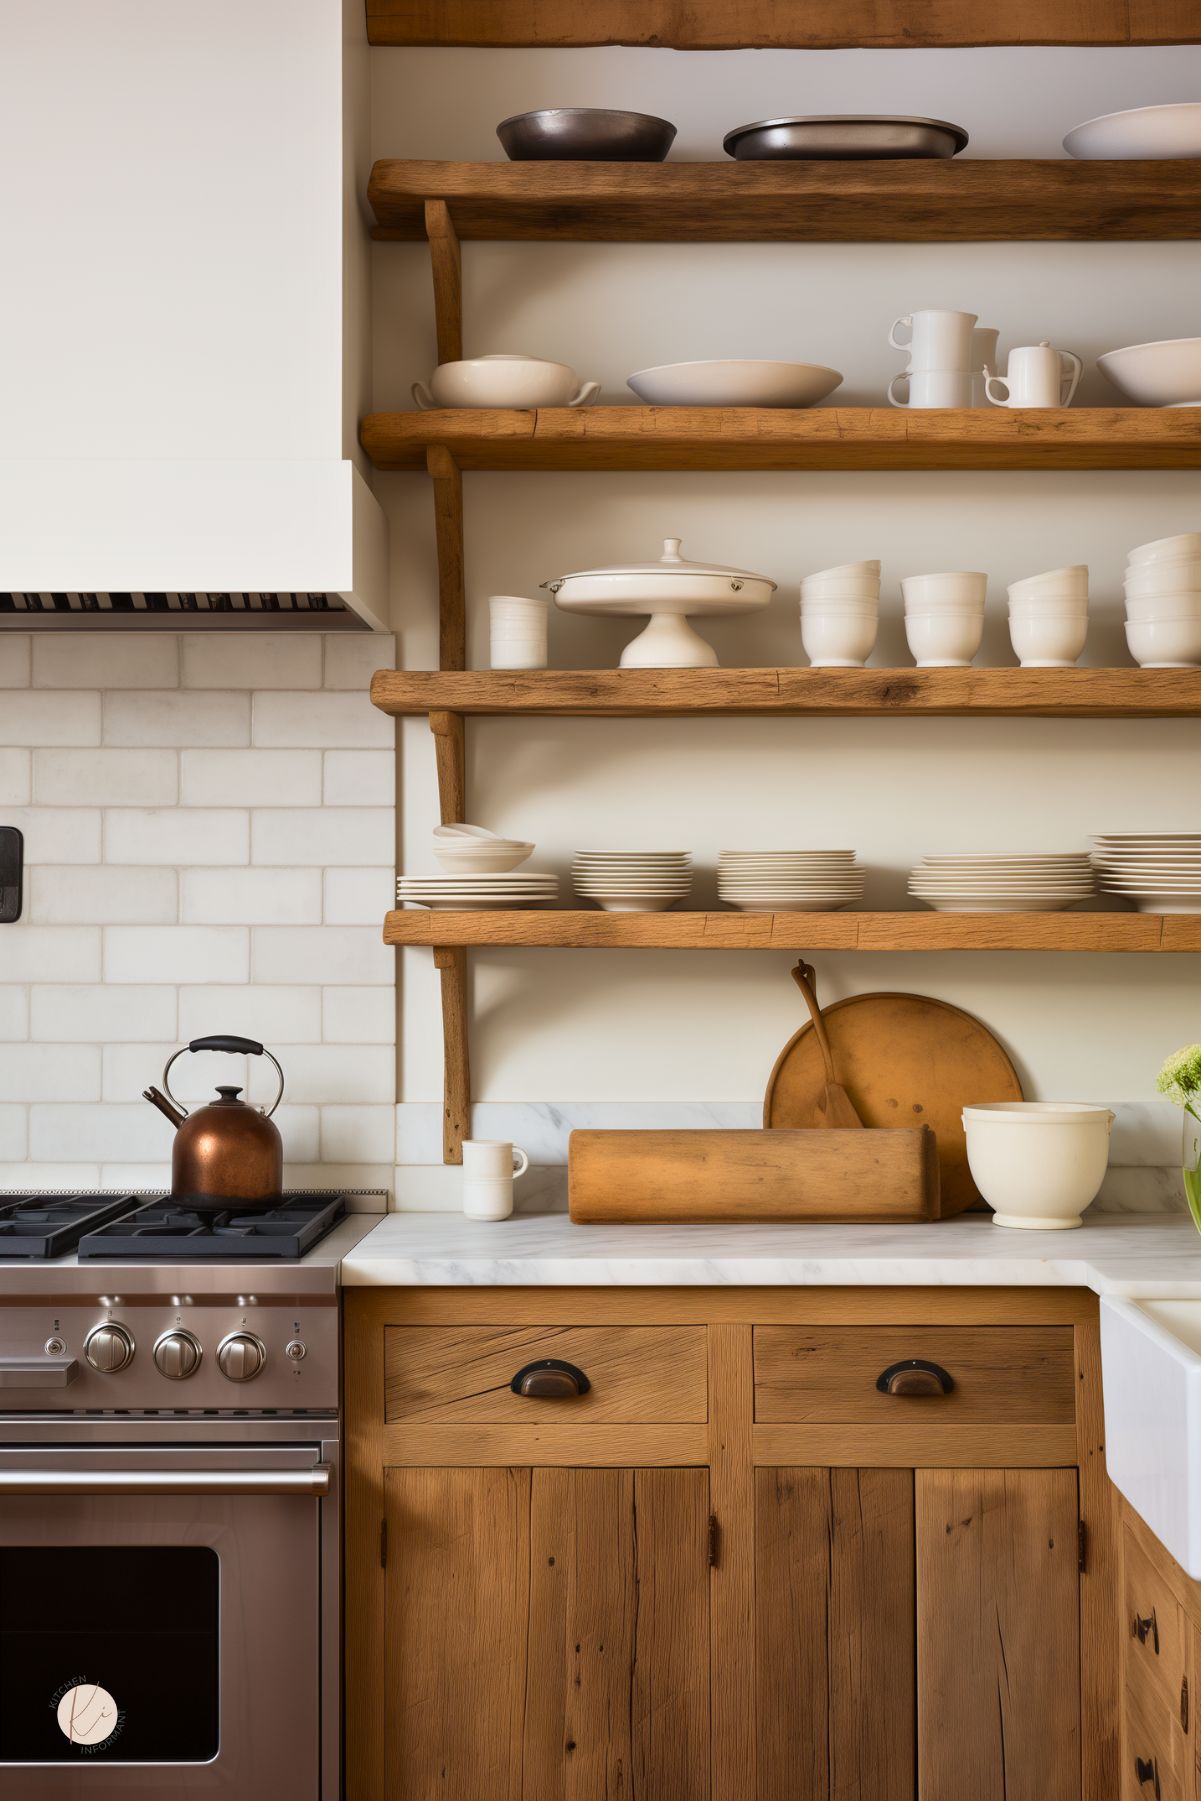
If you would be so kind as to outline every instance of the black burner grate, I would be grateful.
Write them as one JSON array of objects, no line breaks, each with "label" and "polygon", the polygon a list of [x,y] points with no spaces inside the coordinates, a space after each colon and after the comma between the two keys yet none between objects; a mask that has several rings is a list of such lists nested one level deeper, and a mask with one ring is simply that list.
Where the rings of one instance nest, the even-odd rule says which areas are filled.
[{"label": "black burner grate", "polygon": [[110,1223],[100,1224],[79,1241],[79,1261],[114,1260],[160,1262],[215,1260],[258,1261],[299,1259],[328,1233],[347,1211],[345,1195],[330,1192],[285,1194],[277,1207],[240,1215],[235,1208],[215,1213],[198,1213],[165,1197],[148,1201]]},{"label": "black burner grate", "polygon": [[83,1235],[103,1227],[144,1203],[146,1196],[111,1192],[52,1195],[31,1194],[0,1197],[0,1260],[17,1259],[45,1261],[74,1251]]}]

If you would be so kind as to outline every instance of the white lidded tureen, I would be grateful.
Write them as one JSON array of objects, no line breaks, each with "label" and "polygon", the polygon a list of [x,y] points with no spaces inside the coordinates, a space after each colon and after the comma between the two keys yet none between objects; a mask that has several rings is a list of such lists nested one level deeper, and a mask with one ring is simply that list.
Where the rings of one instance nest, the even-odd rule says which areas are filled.
[{"label": "white lidded tureen", "polygon": [[765,608],[777,585],[767,577],[740,569],[691,561],[680,556],[681,538],[665,538],[664,553],[658,562],[575,572],[542,584],[564,611],[596,615],[650,615],[647,627],[622,650],[621,667],[713,667],[719,661],[712,647],[688,624],[688,616],[715,616]]}]

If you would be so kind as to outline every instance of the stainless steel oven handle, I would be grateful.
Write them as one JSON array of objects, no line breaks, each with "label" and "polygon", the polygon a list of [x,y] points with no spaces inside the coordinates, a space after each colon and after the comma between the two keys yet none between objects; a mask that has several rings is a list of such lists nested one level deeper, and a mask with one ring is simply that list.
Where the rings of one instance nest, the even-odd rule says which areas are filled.
[{"label": "stainless steel oven handle", "polygon": [[79,1366],[76,1358],[64,1356],[56,1357],[45,1356],[38,1358],[0,1357],[0,1388],[65,1388],[79,1375]]},{"label": "stainless steel oven handle", "polygon": [[331,1467],[325,1463],[306,1468],[269,1470],[104,1469],[74,1470],[0,1469],[0,1499],[9,1495],[139,1495],[238,1494],[292,1495],[321,1498],[331,1491]]}]

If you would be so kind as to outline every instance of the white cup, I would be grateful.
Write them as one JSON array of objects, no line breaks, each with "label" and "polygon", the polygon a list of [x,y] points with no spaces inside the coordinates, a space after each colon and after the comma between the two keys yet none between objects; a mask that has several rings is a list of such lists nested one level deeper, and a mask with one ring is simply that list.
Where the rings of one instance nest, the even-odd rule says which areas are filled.
[{"label": "white cup", "polygon": [[[890,382],[887,395],[890,404],[899,408],[921,409],[942,408],[969,408],[972,404],[973,377],[968,369],[958,371],[903,371]],[[904,399],[898,398],[897,388],[902,382],[906,385],[907,393]]]},{"label": "white cup", "polygon": [[528,1156],[523,1150],[506,1141],[464,1140],[462,1145],[463,1159],[463,1211],[468,1217],[486,1220],[502,1220],[513,1214],[513,1182],[525,1173],[529,1166]]},{"label": "white cup", "polygon": [[[909,370],[916,372],[969,371],[972,367],[972,337],[978,316],[970,313],[939,309],[922,309],[895,321],[889,332],[889,343],[893,348],[909,351]],[[903,328],[908,330],[908,337],[897,336]]]},{"label": "white cup", "polygon": [[972,408],[984,408],[988,403],[985,388],[985,368],[995,368],[997,364],[997,344],[999,333],[997,328],[978,327],[973,330],[971,338],[971,360],[972,384],[970,404]]},{"label": "white cup", "polygon": [[490,597],[490,659],[492,668],[529,669],[546,667],[548,659],[548,602],[543,599],[499,595]]},{"label": "white cup", "polygon": [[1074,665],[1085,647],[1088,625],[1087,613],[1083,611],[1076,615],[1047,612],[1016,613],[1010,610],[1010,636],[1014,651],[1023,667],[1065,667]]},{"label": "white cup", "polygon": [[875,644],[879,623],[874,609],[806,610],[802,612],[800,622],[802,645],[813,667],[862,667]]},{"label": "white cup", "polygon": [[950,612],[917,612],[906,610],[905,628],[908,645],[918,667],[967,667],[980,647],[983,631],[983,614],[965,614]]},{"label": "white cup", "polygon": [[[1071,404],[1083,367],[1082,361],[1074,352],[1057,350],[1045,341],[1037,345],[1020,347],[1010,351],[1006,376],[986,373],[985,389],[988,400],[995,405],[1013,407],[1066,407]],[[996,385],[1006,390],[1002,398],[993,392]]]}]

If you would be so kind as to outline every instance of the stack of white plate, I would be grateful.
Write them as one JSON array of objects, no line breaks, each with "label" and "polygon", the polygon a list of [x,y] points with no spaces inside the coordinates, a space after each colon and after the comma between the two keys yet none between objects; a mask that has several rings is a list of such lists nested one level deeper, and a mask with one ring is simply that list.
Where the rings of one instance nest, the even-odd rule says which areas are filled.
[{"label": "stack of white plate", "polygon": [[943,853],[924,856],[910,874],[909,893],[938,911],[970,913],[1058,911],[1095,894],[1095,880],[1087,853],[1039,854]]},{"label": "stack of white plate", "polygon": [[1144,668],[1194,667],[1201,662],[1201,533],[1193,532],[1150,542],[1130,550],[1124,583],[1126,600],[1126,635],[1132,658]]},{"label": "stack of white plate", "polygon": [[692,886],[691,853],[686,851],[622,851],[578,850],[573,858],[572,871],[573,886],[577,896],[595,901],[604,911],[664,911],[688,895]]},{"label": "stack of white plate", "polygon": [[1099,834],[1092,860],[1103,892],[1128,897],[1141,912],[1201,914],[1201,834],[1160,834]]},{"label": "stack of white plate", "polygon": [[519,871],[510,873],[398,878],[397,900],[440,910],[473,911],[524,907],[558,899],[558,878],[552,874]]},{"label": "stack of white plate", "polygon": [[852,850],[817,850],[807,851],[719,852],[718,891],[720,899],[739,910],[781,912],[823,912],[837,910],[863,898],[864,876]]}]

